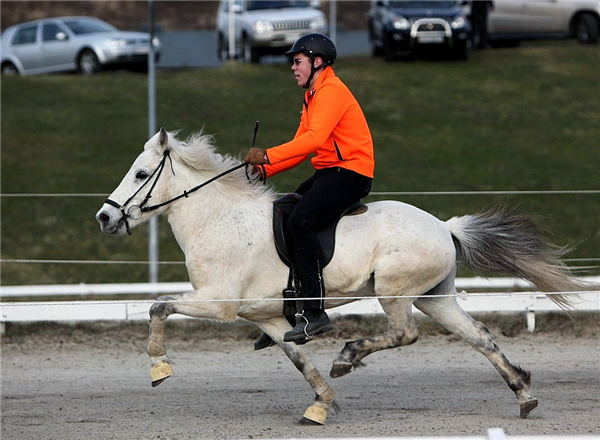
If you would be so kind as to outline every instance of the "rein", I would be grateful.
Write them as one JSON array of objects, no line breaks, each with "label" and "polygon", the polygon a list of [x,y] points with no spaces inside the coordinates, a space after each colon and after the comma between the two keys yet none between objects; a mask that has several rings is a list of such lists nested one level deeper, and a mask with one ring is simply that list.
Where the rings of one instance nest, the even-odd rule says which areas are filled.
[{"label": "rein", "polygon": [[[122,220],[126,227],[127,235],[133,234],[130,229],[128,219],[130,218],[134,220],[138,219],[146,212],[150,212],[174,202],[182,198],[186,198],[192,193],[228,174],[238,169],[248,165],[246,162],[237,165],[198,185],[188,190],[184,190],[183,193],[168,200],[154,205],[145,206],[152,196],[152,193],[164,168],[167,158],[171,161],[170,154],[170,150],[165,149],[162,160],[158,166],[150,176],[130,198],[122,205],[108,198],[104,202],[120,210],[122,214]],[[156,177],[143,201],[138,205],[132,205],[126,210],[127,206],[152,179],[156,174]]]}]

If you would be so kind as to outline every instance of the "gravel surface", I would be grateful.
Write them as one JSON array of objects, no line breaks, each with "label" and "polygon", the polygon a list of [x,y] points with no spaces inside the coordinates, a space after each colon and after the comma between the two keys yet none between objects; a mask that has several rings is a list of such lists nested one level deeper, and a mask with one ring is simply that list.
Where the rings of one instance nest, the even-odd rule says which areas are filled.
[{"label": "gravel surface", "polygon": [[[54,326],[28,329],[8,327],[2,342],[1,436],[2,440],[149,439],[214,439],[350,437],[485,435],[488,428],[501,427],[510,435],[600,435],[600,349],[598,326],[585,325],[599,321],[594,317],[576,328],[571,325],[557,325],[561,330],[533,333],[509,331],[491,328],[507,358],[532,372],[532,393],[541,404],[527,419],[520,419],[518,401],[488,361],[457,338],[440,331],[427,332],[412,346],[374,354],[366,359],[367,366],[339,379],[329,379],[337,394],[341,412],[328,417],[326,426],[306,426],[297,423],[313,396],[309,386],[277,347],[257,352],[252,351],[254,332],[243,327],[242,337],[223,332],[223,339],[199,329],[167,327],[167,344],[176,374],[154,390],[150,385],[148,357],[145,353],[145,326],[92,329]],[[344,339],[324,336],[308,345],[321,372],[325,377],[337,352],[343,347]]]}]

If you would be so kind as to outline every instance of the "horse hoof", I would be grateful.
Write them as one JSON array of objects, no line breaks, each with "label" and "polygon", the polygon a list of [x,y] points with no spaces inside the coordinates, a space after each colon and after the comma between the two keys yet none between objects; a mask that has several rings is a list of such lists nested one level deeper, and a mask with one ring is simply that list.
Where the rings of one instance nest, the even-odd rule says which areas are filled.
[{"label": "horse hoof", "polygon": [[346,375],[350,373],[352,370],[353,365],[350,363],[335,362],[332,367],[331,371],[330,372],[330,377],[334,378],[338,378]]},{"label": "horse hoof", "polygon": [[300,424],[305,425],[322,426],[323,424],[310,420],[304,417],[303,417],[297,422]]},{"label": "horse hoof", "polygon": [[302,424],[324,425],[327,415],[327,411],[325,408],[315,405],[310,405],[305,412],[303,418],[298,421]]},{"label": "horse hoof", "polygon": [[168,362],[164,361],[159,361],[161,362],[156,363],[151,366],[150,375],[152,387],[156,387],[166,380],[169,376],[173,375],[173,370],[171,366]]},{"label": "horse hoof", "polygon": [[538,400],[534,399],[530,401],[520,405],[520,418],[526,418],[538,405]]}]

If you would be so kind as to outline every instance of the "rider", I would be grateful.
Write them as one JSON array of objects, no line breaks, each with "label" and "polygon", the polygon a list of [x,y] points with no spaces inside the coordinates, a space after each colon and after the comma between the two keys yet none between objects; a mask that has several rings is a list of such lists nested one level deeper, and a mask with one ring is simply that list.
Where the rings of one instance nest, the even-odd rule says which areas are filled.
[{"label": "rider", "polygon": [[[314,33],[300,37],[286,54],[292,63],[291,67],[297,84],[306,89],[299,126],[293,140],[268,149],[251,148],[244,160],[253,165],[259,165],[265,178],[297,166],[312,153],[311,162],[316,171],[311,177],[300,185],[295,192],[303,196],[291,213],[287,225],[290,232],[290,242],[299,280],[299,296],[305,298],[302,316],[298,317],[296,326],[284,335],[284,341],[302,343],[316,335],[333,329],[328,316],[324,310],[323,253],[315,232],[338,219],[347,208],[369,194],[374,173],[374,154],[372,138],[367,122],[359,104],[348,88],[335,74],[332,65],[336,59],[337,53],[334,43],[325,35]],[[255,344],[255,349],[265,348]]]}]

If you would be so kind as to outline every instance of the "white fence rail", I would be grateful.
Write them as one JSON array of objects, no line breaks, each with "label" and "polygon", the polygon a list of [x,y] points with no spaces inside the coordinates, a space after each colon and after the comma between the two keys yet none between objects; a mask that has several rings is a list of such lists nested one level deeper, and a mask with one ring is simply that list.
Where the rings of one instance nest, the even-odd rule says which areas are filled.
[{"label": "white fence rail", "polygon": [[[78,321],[126,320],[124,321],[148,320],[148,312],[153,300],[124,300],[92,301],[76,300],[75,297],[84,297],[88,295],[151,294],[166,294],[183,292],[191,290],[191,283],[174,283],[93,284],[34,286],[0,286],[0,295],[4,301],[0,303],[0,322]],[[545,311],[560,311],[559,307],[544,294],[537,292],[515,292],[513,291],[531,289],[530,283],[510,278],[475,278],[458,278],[456,284],[458,291],[465,289],[489,292],[461,294],[461,306],[468,312],[518,312],[526,315],[528,331],[535,331],[535,313]],[[378,301],[374,299],[363,299],[334,309],[330,313],[332,317],[359,314],[379,314],[383,313]],[[575,302],[574,311],[600,311],[600,292],[585,292]],[[73,296],[73,301],[32,302],[4,302],[8,298],[20,298],[30,296],[40,297]],[[581,279],[589,282],[600,283],[600,277],[587,277]],[[173,318],[186,319],[182,316],[174,315]]]}]

